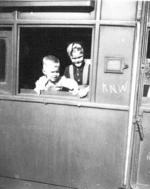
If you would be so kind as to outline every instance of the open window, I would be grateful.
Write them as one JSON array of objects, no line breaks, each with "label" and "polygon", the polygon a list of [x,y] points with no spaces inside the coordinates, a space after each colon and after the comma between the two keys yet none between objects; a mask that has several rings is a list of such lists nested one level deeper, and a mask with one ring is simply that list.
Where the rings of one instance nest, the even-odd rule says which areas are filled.
[{"label": "open window", "polygon": [[92,27],[80,28],[82,27],[61,27],[31,26],[19,26],[19,32],[20,36],[19,37],[20,41],[19,42],[19,93],[34,93],[35,82],[43,75],[42,70],[42,60],[44,56],[49,55],[53,55],[57,57],[60,61],[61,66],[60,67],[60,73],[62,77],[65,67],[71,63],[67,53],[67,45],[71,42],[75,41],[82,42],[84,49],[85,54],[85,59],[90,59],[91,57],[92,30]]}]

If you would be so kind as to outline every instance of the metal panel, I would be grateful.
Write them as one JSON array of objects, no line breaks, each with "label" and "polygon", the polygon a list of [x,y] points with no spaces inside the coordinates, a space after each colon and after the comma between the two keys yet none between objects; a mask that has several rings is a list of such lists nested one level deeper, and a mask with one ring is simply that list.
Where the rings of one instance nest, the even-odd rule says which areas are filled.
[{"label": "metal panel", "polygon": [[109,0],[103,0],[102,2],[102,6],[101,19],[104,20],[109,20],[126,21],[133,21],[135,20],[136,12],[136,7],[137,1],[123,1],[115,0],[111,1]]},{"label": "metal panel", "polygon": [[[112,26],[114,27],[106,26],[101,26],[100,33],[100,47],[99,51],[98,68],[97,85],[96,98],[96,102],[104,103],[109,104],[115,104],[128,105],[129,101],[130,82],[132,63],[133,41],[134,43],[134,28],[126,27],[118,27]],[[128,65],[128,69],[124,69],[123,74],[113,73],[104,73],[105,61],[106,56],[107,57],[114,58],[122,58],[124,59],[124,63]]]},{"label": "metal panel", "polygon": [[149,186],[148,188],[150,188],[150,158],[150,128],[149,124],[150,122],[150,118],[149,113],[144,113],[143,116],[143,123],[142,123],[144,134],[144,139],[141,143],[140,146],[140,150],[139,155],[140,153],[138,167],[137,179],[137,183],[139,183],[145,186]]},{"label": "metal panel", "polygon": [[0,147],[0,175],[3,176],[15,178],[19,180],[22,179],[37,182],[47,183],[66,187],[87,188],[96,188],[115,189],[121,185],[125,153],[126,125],[128,113],[123,111],[118,111],[99,109],[75,107],[72,106],[35,104],[34,103],[8,102],[6,101],[1,103],[0,107],[1,111],[0,120],[1,118]]},{"label": "metal panel", "polygon": [[139,55],[138,59],[140,64],[139,67],[140,71],[138,75],[139,75],[138,90],[136,109],[136,114],[134,123],[136,132],[135,134],[134,141],[134,146],[132,167],[131,182],[132,187],[135,188],[143,189],[150,188],[149,175],[150,166],[149,165],[149,144],[150,146],[149,139],[150,134],[149,125],[149,120],[150,122],[149,115],[149,111],[150,113],[149,106],[149,102],[148,98],[144,97],[142,100],[143,91],[143,87],[145,83],[144,72],[144,65],[146,66],[147,60],[146,62],[147,52],[147,44],[148,36],[147,25],[147,21],[149,13],[149,3],[145,1],[144,0],[143,5],[142,14],[140,22],[141,22],[141,28],[140,39],[139,43],[140,49],[138,53]]}]

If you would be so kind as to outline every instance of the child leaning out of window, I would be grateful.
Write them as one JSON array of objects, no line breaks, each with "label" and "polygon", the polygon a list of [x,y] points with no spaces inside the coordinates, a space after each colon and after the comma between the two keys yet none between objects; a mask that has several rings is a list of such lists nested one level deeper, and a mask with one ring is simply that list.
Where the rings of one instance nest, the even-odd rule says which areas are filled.
[{"label": "child leaning out of window", "polygon": [[35,84],[36,86],[34,90],[38,95],[41,94],[41,91],[45,91],[49,90],[56,91],[60,91],[64,88],[67,88],[73,95],[77,95],[78,93],[78,86],[77,82],[72,79],[67,78],[64,76],[61,77],[60,74],[59,70],[60,66],[60,61],[54,56],[50,55],[43,57],[43,67],[42,71],[44,75],[45,76],[40,77],[39,80],[37,80]]}]

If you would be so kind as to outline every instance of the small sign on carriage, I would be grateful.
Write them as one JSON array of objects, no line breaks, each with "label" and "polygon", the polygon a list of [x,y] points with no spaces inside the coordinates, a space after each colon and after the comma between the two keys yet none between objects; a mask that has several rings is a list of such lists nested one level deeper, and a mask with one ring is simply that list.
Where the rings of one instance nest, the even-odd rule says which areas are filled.
[{"label": "small sign on carriage", "polygon": [[125,65],[124,58],[116,57],[118,58],[114,57],[105,57],[104,70],[105,73],[116,73],[123,74],[123,70],[129,67],[128,66],[126,63]]}]

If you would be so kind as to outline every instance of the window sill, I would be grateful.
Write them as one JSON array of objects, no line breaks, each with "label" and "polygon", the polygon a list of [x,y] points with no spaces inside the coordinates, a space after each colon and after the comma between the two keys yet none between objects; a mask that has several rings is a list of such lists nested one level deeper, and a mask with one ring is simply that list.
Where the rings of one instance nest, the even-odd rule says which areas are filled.
[{"label": "window sill", "polygon": [[[29,93],[25,94],[26,93],[19,94],[16,96],[4,95],[0,95],[0,100],[7,101],[23,102],[28,103],[26,102],[33,103],[41,103],[47,105],[53,104],[60,105],[71,106],[75,106],[80,108],[81,107],[85,107],[97,109],[106,109],[124,111],[129,111],[129,106],[116,105],[104,104],[103,104],[92,102],[89,101],[88,97],[84,98],[81,99],[76,96],[68,95],[68,98],[65,94],[64,96],[64,92],[59,92],[59,95],[53,95],[55,94],[47,95],[38,95],[34,93],[34,94]],[[60,94],[63,93],[63,96]]]},{"label": "window sill", "polygon": [[[33,97],[33,95],[37,98],[41,98],[39,97],[46,98],[55,98],[59,99],[58,98],[66,99],[70,98],[69,99],[81,100],[81,99],[76,96],[72,95],[72,93],[67,91],[42,91],[40,95],[39,95],[32,89],[21,89],[19,95],[29,95],[27,96],[32,95]],[[86,99],[88,99],[88,97],[84,97],[86,98],[82,98],[82,100]]]},{"label": "window sill", "polygon": [[60,104],[75,105],[79,105],[81,101],[82,102],[89,102],[89,101],[88,97],[82,98],[82,99],[78,97],[73,95],[69,92],[65,91],[46,91],[42,92],[39,96],[34,90],[30,89],[21,89],[19,94],[16,96],[19,98],[21,98],[27,101],[30,99],[30,101],[39,102],[43,102],[41,103],[48,104],[53,103]]},{"label": "window sill", "polygon": [[21,89],[22,93],[19,94],[15,96],[7,95],[0,95],[0,100],[7,101],[25,102],[34,103],[41,103],[47,105],[53,104],[70,106],[83,107],[93,108],[100,109],[106,109],[124,111],[129,111],[129,106],[115,105],[106,104],[102,104],[94,102],[90,102],[88,97],[82,98],[82,99],[72,95],[71,93],[67,92],[61,92],[63,91],[55,92],[47,92],[44,94],[40,95],[36,94],[37,93],[32,90],[26,89]]}]

